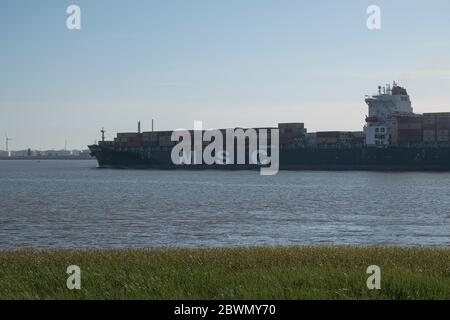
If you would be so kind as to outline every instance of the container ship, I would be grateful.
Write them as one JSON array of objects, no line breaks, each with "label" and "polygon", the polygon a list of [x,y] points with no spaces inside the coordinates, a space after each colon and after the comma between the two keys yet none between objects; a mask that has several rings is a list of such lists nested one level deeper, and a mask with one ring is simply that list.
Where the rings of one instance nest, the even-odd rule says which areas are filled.
[{"label": "container ship", "polygon": [[[450,113],[431,113],[415,114],[407,90],[394,82],[393,85],[379,86],[376,94],[364,97],[369,110],[362,131],[334,131],[308,132],[303,123],[279,123],[277,127],[267,128],[252,128],[256,131],[278,129],[279,170],[367,170],[450,171]],[[192,169],[249,169],[261,167],[262,163],[248,164],[250,163],[237,164],[233,161],[229,165],[198,163],[194,165],[185,163],[175,164],[171,158],[172,150],[179,141],[172,141],[173,131],[157,131],[141,132],[139,121],[137,132],[118,133],[114,141],[106,141],[103,128],[101,141],[96,144],[88,146],[92,155],[98,160],[98,167],[105,168]],[[248,140],[245,144],[246,155],[248,156]],[[220,129],[224,134],[227,129]],[[225,139],[222,145],[227,145]]]}]

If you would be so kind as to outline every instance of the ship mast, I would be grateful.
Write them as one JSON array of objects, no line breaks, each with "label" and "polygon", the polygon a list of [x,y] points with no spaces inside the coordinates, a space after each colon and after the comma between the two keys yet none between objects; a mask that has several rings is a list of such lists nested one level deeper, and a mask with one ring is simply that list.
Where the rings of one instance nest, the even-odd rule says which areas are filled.
[{"label": "ship mast", "polygon": [[105,140],[105,131],[103,126],[101,130],[102,131],[100,131],[102,135],[102,142],[106,141]]}]

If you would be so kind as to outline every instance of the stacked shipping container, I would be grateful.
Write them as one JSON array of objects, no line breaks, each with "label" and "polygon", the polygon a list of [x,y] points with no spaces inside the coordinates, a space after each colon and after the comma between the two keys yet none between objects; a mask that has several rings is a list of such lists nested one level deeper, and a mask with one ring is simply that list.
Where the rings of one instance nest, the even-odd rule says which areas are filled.
[{"label": "stacked shipping container", "polygon": [[114,139],[114,143],[115,142],[122,146],[131,147],[140,147],[142,144],[142,134],[129,132],[130,133],[119,133],[117,134],[117,138]]},{"label": "stacked shipping container", "polygon": [[[389,119],[388,130],[389,144],[396,145],[414,145],[422,143],[428,144],[445,143],[450,143],[450,112],[448,113],[426,113],[422,115],[412,114],[397,114]],[[362,146],[365,142],[365,137],[364,132],[338,131],[326,131],[307,134],[307,131],[303,123],[280,123],[278,125],[281,148],[310,147],[343,147]],[[172,131],[142,132],[140,133],[132,132],[118,133],[114,140],[114,144],[121,148],[158,147],[169,148],[175,145],[177,142],[171,140]],[[226,147],[226,129],[220,129],[224,137],[223,146]],[[261,129],[274,129],[272,128],[254,128],[257,132]],[[194,131],[190,130],[191,137],[194,138]],[[202,144],[206,145],[211,142],[205,140]],[[269,133],[267,143],[270,144],[270,135]]]},{"label": "stacked shipping container", "polygon": [[336,131],[327,131],[323,132],[316,132],[316,138],[317,146],[322,147],[331,147],[342,146],[346,147],[358,145],[363,145],[364,141],[364,132]]},{"label": "stacked shipping container", "polygon": [[436,114],[432,113],[427,113],[429,114],[424,114],[422,119],[423,127],[423,142],[426,143],[435,143],[436,141]]},{"label": "stacked shipping container", "polygon": [[399,115],[395,116],[391,125],[391,144],[413,144],[422,142],[422,115]]},{"label": "stacked shipping container", "polygon": [[449,132],[450,126],[450,113],[438,113],[440,114],[436,114],[436,138],[437,142],[449,142],[450,138]]},{"label": "stacked shipping container", "polygon": [[281,146],[285,148],[291,146],[291,147],[296,146],[304,146],[305,140],[305,136],[307,131],[304,126],[304,123],[280,123],[278,125],[280,141],[279,142]]},{"label": "stacked shipping container", "polygon": [[450,142],[450,113],[425,113],[423,116],[423,140],[425,143],[446,142]]}]

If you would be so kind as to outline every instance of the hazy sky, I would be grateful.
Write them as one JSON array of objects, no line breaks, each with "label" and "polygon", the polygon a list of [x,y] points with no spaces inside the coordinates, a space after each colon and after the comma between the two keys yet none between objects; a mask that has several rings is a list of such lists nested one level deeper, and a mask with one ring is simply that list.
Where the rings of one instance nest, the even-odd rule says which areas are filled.
[{"label": "hazy sky", "polygon": [[[64,0],[1,0],[0,5],[0,128],[1,140],[0,149],[4,149],[4,132],[12,138],[11,149],[34,148],[63,148],[66,139],[69,148],[84,148],[98,138],[100,128],[104,126],[110,139],[116,131],[136,131],[136,122],[141,119],[144,130],[150,130],[151,119],[155,118],[156,129],[193,128],[193,120],[203,120],[205,127],[272,126],[280,122],[304,122],[309,131],[324,130],[361,130],[367,110],[363,95],[375,93],[378,85],[396,80],[408,89],[416,112],[450,111],[450,0],[422,1],[302,0],[164,0],[158,1]],[[381,6],[382,30],[371,31],[366,28],[366,9],[371,3]],[[66,25],[66,9],[71,3],[81,6],[81,30],[67,30]]]}]

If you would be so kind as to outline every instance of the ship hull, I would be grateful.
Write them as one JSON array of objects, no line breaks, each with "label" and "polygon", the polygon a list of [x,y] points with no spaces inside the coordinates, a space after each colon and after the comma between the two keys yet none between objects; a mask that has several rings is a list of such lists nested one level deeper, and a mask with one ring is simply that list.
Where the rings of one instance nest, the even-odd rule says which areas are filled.
[{"label": "ship hull", "polygon": [[[324,149],[316,148],[301,148],[280,150],[280,170],[357,170],[380,171],[450,171],[450,147],[397,147],[377,148],[355,147],[353,148],[328,148]],[[204,165],[173,165],[170,156],[170,150],[157,151],[143,148],[131,150],[115,150],[111,148],[95,145],[89,146],[91,153],[97,160],[99,168],[122,168],[145,169],[169,169],[202,170],[208,169],[221,170],[245,170],[260,169],[259,165]]]}]

